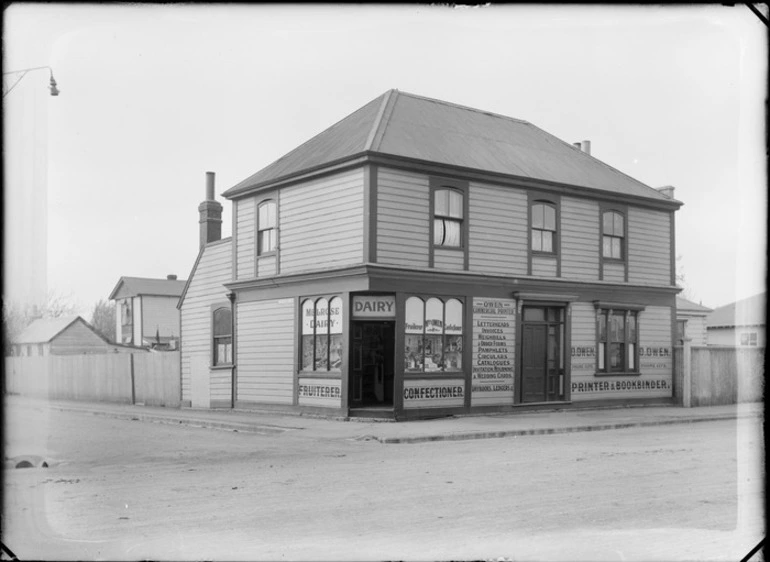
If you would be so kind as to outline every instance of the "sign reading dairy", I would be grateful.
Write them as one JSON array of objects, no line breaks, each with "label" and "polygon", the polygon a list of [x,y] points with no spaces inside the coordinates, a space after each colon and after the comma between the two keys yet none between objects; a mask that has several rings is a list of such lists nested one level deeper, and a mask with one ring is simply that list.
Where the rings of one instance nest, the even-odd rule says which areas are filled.
[{"label": "sign reading dairy", "polygon": [[352,308],[352,314],[354,318],[395,319],[395,297],[391,295],[386,296],[364,295],[358,295],[353,297]]},{"label": "sign reading dairy", "polygon": [[491,299],[473,298],[473,328],[471,405],[475,406],[512,404],[514,396],[515,340],[515,301],[510,299]]}]

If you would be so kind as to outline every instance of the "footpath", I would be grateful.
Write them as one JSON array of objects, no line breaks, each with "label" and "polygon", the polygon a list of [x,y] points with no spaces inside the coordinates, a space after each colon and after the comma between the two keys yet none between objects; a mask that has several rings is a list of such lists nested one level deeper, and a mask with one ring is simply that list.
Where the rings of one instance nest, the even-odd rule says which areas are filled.
[{"label": "footpath", "polygon": [[587,409],[558,409],[546,411],[456,416],[430,420],[399,422],[352,418],[330,419],[283,412],[279,413],[261,410],[222,410],[182,409],[96,402],[54,401],[17,396],[5,396],[7,412],[18,408],[43,407],[65,411],[152,423],[181,424],[195,427],[273,435],[288,432],[297,432],[308,438],[374,440],[388,444],[477,439],[592,431],[693,423],[764,416],[764,403],[746,403],[729,405],[687,408],[679,406],[659,406],[607,407]]}]

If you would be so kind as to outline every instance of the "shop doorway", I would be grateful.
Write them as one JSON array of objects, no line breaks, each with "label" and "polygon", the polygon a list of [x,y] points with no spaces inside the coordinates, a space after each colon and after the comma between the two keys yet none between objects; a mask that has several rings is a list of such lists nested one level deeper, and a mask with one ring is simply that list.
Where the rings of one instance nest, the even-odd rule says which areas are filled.
[{"label": "shop doorway", "polygon": [[521,362],[521,403],[564,400],[564,307],[531,307],[525,306],[522,311]]},{"label": "shop doorway", "polygon": [[352,339],[350,364],[351,368],[350,402],[352,408],[392,407],[394,390],[394,353],[395,321],[353,321],[352,326]]}]

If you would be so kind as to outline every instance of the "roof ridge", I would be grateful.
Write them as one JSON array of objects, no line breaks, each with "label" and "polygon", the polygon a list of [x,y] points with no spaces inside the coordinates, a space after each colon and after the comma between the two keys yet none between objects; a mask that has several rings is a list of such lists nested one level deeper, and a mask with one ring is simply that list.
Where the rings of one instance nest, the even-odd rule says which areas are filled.
[{"label": "roof ridge", "polygon": [[471,111],[482,114],[500,118],[520,123],[531,124],[529,121],[493,112],[442,100],[405,92],[399,92],[401,95],[408,96],[413,98],[440,104],[452,107]]},{"label": "roof ridge", "polygon": [[384,134],[384,130],[387,126],[388,120],[393,111],[388,112],[388,119],[385,119],[385,127],[383,127],[382,132],[378,137],[379,130],[383,122],[384,116],[390,102],[391,96],[395,98],[398,94],[398,89],[392,89],[387,91],[383,97],[383,100],[376,116],[371,130],[364,147],[364,151],[368,151],[373,150],[375,138],[377,141],[377,146],[378,148]]}]

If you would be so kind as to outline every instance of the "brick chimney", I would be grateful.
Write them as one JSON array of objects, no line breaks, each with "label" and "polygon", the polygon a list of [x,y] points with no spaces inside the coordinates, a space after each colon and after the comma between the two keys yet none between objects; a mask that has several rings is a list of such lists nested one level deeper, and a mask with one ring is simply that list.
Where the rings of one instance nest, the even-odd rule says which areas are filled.
[{"label": "brick chimney", "polygon": [[222,213],[222,205],[215,200],[215,172],[206,172],[206,199],[198,207],[200,217],[199,221],[200,227],[200,246],[201,248],[207,244],[221,239]]},{"label": "brick chimney", "polygon": [[175,274],[171,274],[167,275],[167,280],[177,280],[177,275]]},{"label": "brick chimney", "polygon": [[675,187],[673,186],[662,186],[664,187],[656,188],[656,189],[667,198],[672,199],[674,198],[674,193]]}]

